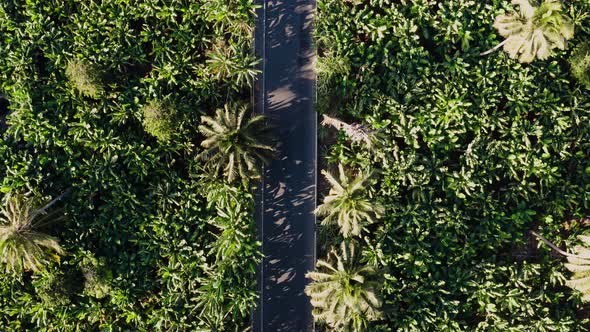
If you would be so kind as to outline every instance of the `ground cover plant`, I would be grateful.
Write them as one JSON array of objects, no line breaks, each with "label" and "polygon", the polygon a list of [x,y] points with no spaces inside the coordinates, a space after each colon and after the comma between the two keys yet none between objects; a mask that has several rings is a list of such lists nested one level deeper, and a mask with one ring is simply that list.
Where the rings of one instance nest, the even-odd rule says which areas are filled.
[{"label": "ground cover plant", "polygon": [[[318,54],[318,111],[351,125],[342,129],[365,126],[377,136],[379,144],[371,146],[351,139],[348,131],[325,127],[320,138],[325,166],[332,175],[342,166],[347,174],[376,174],[362,190],[385,210],[376,222],[366,224],[367,231],[353,238],[362,263],[381,273],[380,286],[373,290],[379,297],[381,315],[366,315],[347,325],[326,318],[325,305],[338,299],[326,299],[317,278],[311,278],[310,298],[323,300],[315,303],[316,317],[327,330],[414,331],[588,331],[588,306],[572,281],[579,278],[570,271],[585,268],[562,264],[566,261],[529,232],[541,234],[556,245],[573,252],[579,236],[590,232],[585,218],[590,215],[590,91],[587,86],[587,43],[590,39],[590,3],[586,0],[555,2],[434,0],[319,0],[316,27]],[[317,272],[335,273],[322,279],[337,278],[336,270],[331,272],[324,267],[338,265],[338,260],[327,253],[337,251],[344,238],[338,224],[320,225],[319,258],[326,257]],[[487,52],[508,38],[515,40],[505,51]],[[512,19],[521,14],[516,23],[529,32],[506,30]],[[329,197],[330,184],[325,182],[319,198]],[[361,288],[364,279],[346,281]],[[532,19],[534,9],[541,8]]]},{"label": "ground cover plant", "polygon": [[[228,105],[247,105],[256,62],[251,53],[253,6],[249,0],[145,0],[137,1],[117,0],[97,1],[75,0],[9,0],[0,2],[0,188],[3,205],[0,232],[3,270],[0,274],[0,330],[7,331],[230,331],[247,329],[250,312],[256,300],[254,270],[260,256],[252,225],[253,202],[248,178],[225,181],[221,174],[210,173],[198,158],[204,138],[198,129],[202,115],[211,117]],[[39,204],[60,197],[51,207],[38,213]],[[53,219],[52,223],[33,222],[38,219]],[[250,119],[245,108],[238,116]],[[247,159],[249,171],[255,158]]]}]

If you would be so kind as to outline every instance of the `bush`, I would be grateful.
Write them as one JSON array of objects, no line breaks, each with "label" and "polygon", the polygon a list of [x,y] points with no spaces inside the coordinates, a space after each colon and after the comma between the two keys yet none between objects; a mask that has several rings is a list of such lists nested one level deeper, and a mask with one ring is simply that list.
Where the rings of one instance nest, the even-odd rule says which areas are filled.
[{"label": "bush", "polygon": [[590,42],[585,42],[580,45],[574,50],[570,59],[570,62],[572,73],[580,83],[584,85],[590,90]]},{"label": "bush", "polygon": [[169,141],[175,132],[177,122],[177,113],[174,107],[170,105],[165,101],[152,100],[142,108],[144,129],[151,135],[157,138],[159,141],[164,142]]},{"label": "bush", "polygon": [[69,80],[77,91],[84,96],[96,99],[100,97],[103,91],[100,74],[96,68],[79,60],[71,60],[66,67],[66,75]]}]

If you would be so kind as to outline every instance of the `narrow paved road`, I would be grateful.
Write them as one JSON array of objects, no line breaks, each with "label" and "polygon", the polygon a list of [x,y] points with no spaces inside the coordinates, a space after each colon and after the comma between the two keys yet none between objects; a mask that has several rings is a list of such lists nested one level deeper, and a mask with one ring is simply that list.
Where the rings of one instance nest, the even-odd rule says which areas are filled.
[{"label": "narrow paved road", "polygon": [[315,0],[257,0],[260,5],[256,30],[256,53],[264,60],[261,66],[262,74],[255,88],[255,102],[257,111],[267,115],[274,127],[275,134],[279,141],[277,158],[265,169],[257,204],[258,228],[265,257],[258,271],[260,290],[260,302],[253,319],[254,332],[286,332],[311,331],[313,327],[310,302],[304,293],[306,282],[305,273],[313,269],[315,262],[315,218],[313,211],[316,205],[316,144],[317,116],[313,108],[315,95],[314,52],[312,44],[312,19],[315,8]]}]

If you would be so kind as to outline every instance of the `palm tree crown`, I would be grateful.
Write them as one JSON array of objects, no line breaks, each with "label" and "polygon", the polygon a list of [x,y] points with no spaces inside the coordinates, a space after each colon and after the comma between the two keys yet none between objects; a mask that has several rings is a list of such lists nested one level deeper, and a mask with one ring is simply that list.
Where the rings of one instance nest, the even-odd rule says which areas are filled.
[{"label": "palm tree crown", "polygon": [[[498,30],[499,34],[506,38],[503,42],[491,51],[503,46],[504,50],[513,58],[517,59],[521,62],[526,63],[532,62],[535,58],[543,60],[548,58],[551,54],[554,48],[562,49],[566,49],[567,45],[567,40],[572,38],[574,33],[574,26],[571,20],[564,14],[561,2],[554,0],[545,0],[539,7],[535,7],[530,4],[529,0],[512,0],[512,4],[519,6],[519,12],[506,15],[499,15],[494,22],[494,27]],[[485,52],[481,54],[486,54],[490,52]]]},{"label": "palm tree crown", "polygon": [[342,165],[339,165],[339,182],[335,177],[325,170],[322,173],[332,186],[328,195],[324,198],[324,202],[315,211],[318,216],[323,216],[322,225],[337,224],[340,226],[340,233],[346,238],[359,235],[365,225],[373,223],[384,213],[384,209],[382,205],[370,201],[367,197],[366,183],[370,178],[370,174],[366,174],[360,173],[352,182],[346,175]]},{"label": "palm tree crown", "polygon": [[590,236],[582,235],[577,236],[578,240],[580,240],[582,244],[574,247],[574,253],[570,253],[560,249],[542,236],[535,232],[530,232],[535,236],[548,245],[554,250],[567,258],[568,263],[563,264],[572,274],[571,278],[565,282],[566,286],[581,292],[583,302],[590,302]]},{"label": "palm tree crown", "polygon": [[53,200],[40,208],[35,205],[35,201],[31,198],[21,194],[5,196],[5,205],[0,210],[0,252],[1,256],[0,261],[4,263],[7,271],[39,271],[43,266],[44,260],[49,257],[58,258],[52,252],[62,255],[64,251],[59,244],[57,238],[35,230],[51,222],[55,222],[63,217],[56,216],[56,212],[47,214],[46,210],[62,197],[61,196]]},{"label": "palm tree crown", "polygon": [[239,176],[245,181],[249,178],[260,178],[260,173],[257,167],[257,161],[268,163],[274,152],[268,129],[265,123],[265,118],[262,114],[246,119],[245,117],[247,110],[247,106],[242,106],[236,111],[230,110],[230,106],[226,105],[223,109],[218,109],[214,117],[202,116],[199,130],[206,138],[200,145],[205,149],[196,158],[206,161],[206,166],[218,173],[222,170],[229,183]]},{"label": "palm tree crown", "polygon": [[378,297],[376,291],[378,284],[374,278],[376,274],[375,268],[359,263],[352,243],[347,245],[343,242],[338,253],[333,248],[328,257],[329,261],[318,260],[316,271],[307,273],[306,277],[313,281],[305,288],[305,293],[310,296],[313,309],[313,315],[316,320],[325,323],[335,330],[340,331],[366,331],[367,322],[380,319],[382,315],[380,310],[382,303]]}]

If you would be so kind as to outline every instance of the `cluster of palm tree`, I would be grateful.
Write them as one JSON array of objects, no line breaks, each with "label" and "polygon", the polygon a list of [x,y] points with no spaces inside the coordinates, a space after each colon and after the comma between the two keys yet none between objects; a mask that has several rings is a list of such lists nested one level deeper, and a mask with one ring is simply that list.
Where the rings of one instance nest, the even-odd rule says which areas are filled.
[{"label": "cluster of palm tree", "polygon": [[[331,249],[326,260],[318,260],[315,271],[310,272],[305,276],[311,280],[305,291],[310,298],[313,309],[312,313],[316,321],[326,324],[331,330],[340,331],[366,331],[370,321],[379,320],[382,316],[381,308],[382,304],[378,291],[380,286],[377,268],[362,262],[357,253],[357,246],[354,237],[360,237],[368,226],[375,223],[385,212],[384,206],[372,200],[369,188],[372,172],[359,172],[354,176],[350,176],[345,170],[343,165],[339,163],[337,177],[324,170],[322,173],[330,185],[329,193],[324,197],[323,203],[318,206],[315,212],[318,217],[322,217],[321,225],[330,227],[337,226],[340,234],[343,238],[339,247]],[[327,118],[332,126],[333,118]],[[337,129],[343,129],[336,124]]]}]

